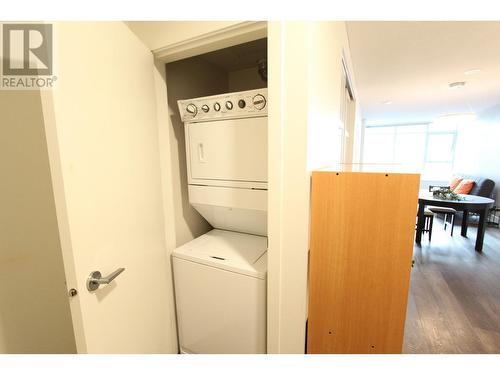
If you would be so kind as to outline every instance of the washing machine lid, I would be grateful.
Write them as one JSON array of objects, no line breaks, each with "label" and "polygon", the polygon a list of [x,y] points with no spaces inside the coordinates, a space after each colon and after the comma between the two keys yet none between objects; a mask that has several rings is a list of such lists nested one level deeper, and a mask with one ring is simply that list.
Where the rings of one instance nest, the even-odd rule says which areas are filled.
[{"label": "washing machine lid", "polygon": [[253,235],[215,229],[175,249],[172,253],[173,257],[184,259],[225,270],[259,278],[265,278],[267,267],[267,260],[266,256],[267,248],[267,238],[262,236]]}]

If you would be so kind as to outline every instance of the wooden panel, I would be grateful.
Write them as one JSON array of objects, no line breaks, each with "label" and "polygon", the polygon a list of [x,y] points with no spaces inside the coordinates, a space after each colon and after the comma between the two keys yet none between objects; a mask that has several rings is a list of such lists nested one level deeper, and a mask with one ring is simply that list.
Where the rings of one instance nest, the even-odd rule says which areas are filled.
[{"label": "wooden panel", "polygon": [[412,254],[419,185],[419,174],[335,172],[314,172],[312,179],[311,238],[309,280],[308,353],[400,353],[402,348]]}]

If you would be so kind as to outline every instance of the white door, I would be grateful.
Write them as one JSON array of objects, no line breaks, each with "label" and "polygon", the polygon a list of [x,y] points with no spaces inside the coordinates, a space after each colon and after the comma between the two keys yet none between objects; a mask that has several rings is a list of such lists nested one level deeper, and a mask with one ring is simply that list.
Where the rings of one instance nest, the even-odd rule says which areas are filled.
[{"label": "white door", "polygon": [[187,146],[189,155],[190,173],[191,179],[227,180],[238,181],[267,182],[267,117],[259,117],[234,120],[228,120],[193,123],[187,124]]},{"label": "white door", "polygon": [[[122,22],[56,23],[54,28],[55,63],[58,79],[54,90],[45,92],[42,99],[58,220],[68,289],[75,288],[78,295],[69,298],[78,353],[176,353],[177,347],[173,296],[169,258],[165,245],[165,234],[160,177],[158,133],[153,74],[153,59],[151,53]],[[105,276],[122,267],[126,270],[109,284],[91,292],[86,289],[86,279],[92,271],[100,271]]]}]

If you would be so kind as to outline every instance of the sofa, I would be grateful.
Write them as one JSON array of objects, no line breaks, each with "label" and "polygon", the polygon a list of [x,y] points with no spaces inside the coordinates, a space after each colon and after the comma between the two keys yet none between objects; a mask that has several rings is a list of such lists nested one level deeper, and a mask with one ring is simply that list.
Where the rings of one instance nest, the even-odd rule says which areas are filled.
[{"label": "sofa", "polygon": [[[471,190],[468,194],[473,195],[485,197],[494,199],[493,195],[494,191],[495,183],[493,180],[486,178],[470,175],[455,173],[454,175],[462,177],[465,179],[469,179],[475,182]],[[429,185],[429,192],[432,188],[445,187],[449,187],[449,185],[444,186],[440,185]]]},{"label": "sofa", "polygon": [[493,194],[495,183],[493,180],[486,178],[464,174],[456,173],[456,175],[461,176],[465,179],[470,179],[476,181],[472,189],[469,193],[469,195],[473,195],[491,198]]},{"label": "sofa", "polygon": [[[455,173],[456,176],[460,176],[466,179],[470,179],[475,181],[474,185],[468,195],[473,195],[485,197],[494,199],[493,194],[495,186],[495,182],[492,180],[487,178],[459,173]],[[431,211],[437,214],[450,214],[449,209],[444,209],[437,207],[435,210],[431,208]],[[462,212],[454,212],[452,219],[452,227],[455,221],[455,217],[456,215],[460,223],[463,217]],[[473,222],[477,220],[477,216],[475,219],[473,215],[469,217],[469,221]],[[473,214],[476,214],[473,210],[469,212]],[[451,233],[453,234],[453,230]]]}]

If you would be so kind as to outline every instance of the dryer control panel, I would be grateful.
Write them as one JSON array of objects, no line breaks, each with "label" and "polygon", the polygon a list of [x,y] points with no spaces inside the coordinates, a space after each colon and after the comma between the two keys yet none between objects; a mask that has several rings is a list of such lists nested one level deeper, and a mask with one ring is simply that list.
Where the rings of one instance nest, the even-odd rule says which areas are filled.
[{"label": "dryer control panel", "polygon": [[180,114],[183,122],[195,122],[212,121],[222,119],[254,117],[267,116],[268,99],[267,94],[267,88],[211,96],[184,100],[179,100],[178,103]]}]

